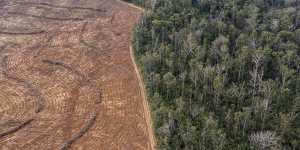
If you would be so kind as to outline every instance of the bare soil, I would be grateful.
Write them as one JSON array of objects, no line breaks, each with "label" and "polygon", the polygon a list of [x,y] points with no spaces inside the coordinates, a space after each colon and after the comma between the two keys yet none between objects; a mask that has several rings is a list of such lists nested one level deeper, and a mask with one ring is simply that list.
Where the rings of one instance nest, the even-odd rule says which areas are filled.
[{"label": "bare soil", "polygon": [[143,150],[153,149],[153,133],[149,127],[151,123],[149,112],[145,107],[144,91],[140,89],[141,83],[137,75],[130,54],[131,32],[142,11],[116,0],[0,0],[0,116],[0,150],[53,150],[57,149],[100,150]]}]

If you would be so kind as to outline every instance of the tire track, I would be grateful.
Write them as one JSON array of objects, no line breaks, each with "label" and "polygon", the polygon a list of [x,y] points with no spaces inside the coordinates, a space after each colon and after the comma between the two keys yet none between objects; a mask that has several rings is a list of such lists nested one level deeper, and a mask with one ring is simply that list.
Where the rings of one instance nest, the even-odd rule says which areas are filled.
[{"label": "tire track", "polygon": [[81,128],[79,132],[69,139],[63,143],[60,149],[61,150],[68,150],[74,142],[75,142],[83,136],[95,123],[98,113],[96,112],[94,112],[91,116],[90,120],[87,122],[85,126]]},{"label": "tire track", "polygon": [[107,11],[105,10],[94,8],[82,7],[76,6],[70,7],[72,6],[65,6],[57,5],[46,3],[40,2],[42,3],[28,2],[15,2],[13,3],[24,5],[31,5],[29,6],[33,5],[46,6],[48,7],[59,8],[73,10],[71,9],[86,10],[99,12],[102,13]]},{"label": "tire track", "polygon": [[[71,72],[80,77],[83,82],[89,84],[87,85],[91,85],[94,88],[98,87],[96,86],[98,85],[93,84],[95,83],[91,81],[93,80],[91,79],[87,76],[83,74],[77,70],[66,64],[62,62],[50,60],[48,59],[43,59],[42,61],[43,63],[55,66],[61,67]],[[98,96],[96,97],[100,98],[95,100],[95,104],[97,104],[101,103],[102,96],[101,91],[99,93],[96,89],[96,92]]]},{"label": "tire track", "polygon": [[72,18],[63,18],[53,17],[41,16],[30,14],[23,13],[17,12],[7,12],[8,15],[14,15],[19,16],[30,17],[44,20],[48,20],[59,21],[72,21],[76,22],[79,21],[83,21],[86,19],[80,18],[76,18],[78,17]]},{"label": "tire track", "polygon": [[30,120],[25,121],[19,125],[10,129],[7,130],[3,132],[0,132],[0,138],[1,138],[10,134],[12,134],[23,128],[27,125],[31,123],[34,119],[28,119]]},{"label": "tire track", "polygon": [[1,34],[8,35],[33,35],[42,34],[46,32],[47,31],[41,30],[43,31],[29,32],[10,32],[0,31],[0,36]]},{"label": "tire track", "polygon": [[2,74],[8,79],[16,81],[18,83],[25,85],[26,88],[30,90],[31,95],[37,98],[36,103],[37,103],[37,107],[35,111],[36,113],[40,113],[43,109],[44,107],[43,103],[44,105],[44,99],[40,91],[32,85],[32,83],[24,79],[21,79],[8,73],[7,72],[7,57],[6,55],[3,59],[2,64],[1,64],[3,69]]},{"label": "tire track", "polygon": [[84,75],[70,66],[62,62],[50,60],[48,59],[43,59],[42,62],[46,64],[49,64],[54,66],[58,66],[64,68],[69,71],[80,77],[83,81],[90,83],[91,81],[88,77]]}]

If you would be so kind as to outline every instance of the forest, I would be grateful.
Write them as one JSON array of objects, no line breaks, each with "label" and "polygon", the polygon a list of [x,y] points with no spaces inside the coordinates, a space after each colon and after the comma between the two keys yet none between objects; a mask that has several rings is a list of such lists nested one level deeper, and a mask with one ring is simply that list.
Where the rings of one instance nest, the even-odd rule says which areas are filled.
[{"label": "forest", "polygon": [[300,1],[296,0],[153,0],[149,1],[139,0],[128,0],[146,8],[145,12],[134,30],[133,44],[137,61],[142,69],[152,111],[153,124],[157,140],[158,148],[162,150],[300,150],[300,117],[299,113],[300,107]]}]

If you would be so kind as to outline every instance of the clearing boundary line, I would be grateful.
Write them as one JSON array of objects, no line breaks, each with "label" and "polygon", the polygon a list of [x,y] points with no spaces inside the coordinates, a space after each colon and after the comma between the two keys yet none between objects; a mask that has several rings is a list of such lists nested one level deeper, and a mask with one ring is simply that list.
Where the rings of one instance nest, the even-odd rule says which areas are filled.
[{"label": "clearing boundary line", "polygon": [[152,150],[156,150],[156,142],[154,134],[152,119],[151,114],[150,106],[147,100],[147,96],[145,86],[143,82],[143,79],[135,61],[134,52],[132,46],[130,46],[130,54],[135,70],[138,79],[140,90],[140,91],[143,101],[143,105],[145,117],[147,124],[147,128],[150,140],[151,148]]},{"label": "clearing boundary line", "polygon": [[[149,135],[151,147],[152,150],[156,150],[156,140],[154,135],[153,124],[151,114],[150,106],[147,99],[147,96],[143,78],[140,72],[136,63],[133,49],[131,45],[130,46],[130,55],[136,74],[138,79],[140,90],[141,95],[143,100],[143,103],[144,113],[147,125],[147,130]],[[119,2],[134,8],[139,10],[143,12],[145,11],[144,9],[133,4],[128,3],[121,0],[116,0]]]}]

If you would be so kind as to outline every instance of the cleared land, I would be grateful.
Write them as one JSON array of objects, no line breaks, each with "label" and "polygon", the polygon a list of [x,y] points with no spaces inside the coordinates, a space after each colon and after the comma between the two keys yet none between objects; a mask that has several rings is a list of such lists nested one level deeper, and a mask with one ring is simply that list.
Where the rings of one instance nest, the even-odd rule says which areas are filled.
[{"label": "cleared land", "polygon": [[142,11],[115,0],[4,0],[0,0],[0,112],[0,150],[7,150],[52,150],[56,149],[113,150],[123,149],[128,150],[152,149],[153,144],[153,136],[149,130],[149,117],[148,112],[144,110],[143,95],[140,89],[140,82],[136,74],[130,55],[131,32]]}]

